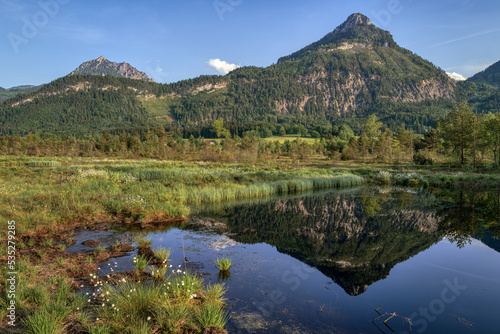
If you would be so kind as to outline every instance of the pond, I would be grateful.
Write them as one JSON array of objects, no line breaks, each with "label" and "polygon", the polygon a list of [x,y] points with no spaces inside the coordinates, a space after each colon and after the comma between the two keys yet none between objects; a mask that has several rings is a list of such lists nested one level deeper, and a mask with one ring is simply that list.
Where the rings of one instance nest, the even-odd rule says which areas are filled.
[{"label": "pond", "polygon": [[[500,326],[500,239],[500,196],[499,192],[452,191],[440,190],[436,192],[398,188],[363,187],[345,190],[335,190],[284,197],[276,197],[195,208],[194,219],[184,227],[157,231],[133,231],[116,228],[92,237],[110,245],[118,238],[130,242],[138,233],[153,239],[152,249],[163,247],[173,249],[172,264],[198,272],[208,283],[225,282],[228,310],[231,318],[226,327],[229,333],[471,333],[497,333]],[[215,265],[217,257],[230,257],[233,263],[228,275],[221,275]],[[131,258],[135,253],[108,261],[122,270],[133,269]],[[113,266],[102,265],[103,273]]]}]

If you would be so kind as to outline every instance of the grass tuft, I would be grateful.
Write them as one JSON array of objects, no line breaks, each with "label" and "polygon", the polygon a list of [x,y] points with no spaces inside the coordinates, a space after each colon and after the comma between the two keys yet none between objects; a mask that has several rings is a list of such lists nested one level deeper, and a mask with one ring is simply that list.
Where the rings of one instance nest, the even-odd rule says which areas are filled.
[{"label": "grass tuft", "polygon": [[154,254],[157,259],[161,261],[162,261],[162,265],[167,265],[168,262],[170,262],[169,258],[172,252],[172,251],[169,247],[169,249],[162,248],[164,247],[160,247],[155,250],[154,249]]},{"label": "grass tuft", "polygon": [[133,259],[134,264],[136,268],[136,273],[139,274],[141,270],[142,271],[145,270],[148,265],[149,265],[150,261],[148,258],[142,255],[138,255],[140,256],[135,256]]},{"label": "grass tuft", "polygon": [[217,266],[220,271],[228,271],[230,268],[232,264],[232,260],[228,258],[220,258],[222,259],[217,258],[216,263]]}]

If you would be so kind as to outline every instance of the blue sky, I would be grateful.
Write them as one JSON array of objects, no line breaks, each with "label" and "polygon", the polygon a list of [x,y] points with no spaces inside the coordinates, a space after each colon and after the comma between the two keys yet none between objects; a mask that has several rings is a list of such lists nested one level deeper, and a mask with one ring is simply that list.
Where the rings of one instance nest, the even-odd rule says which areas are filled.
[{"label": "blue sky", "polygon": [[322,0],[150,0],[140,1],[118,0],[46,0],[36,1],[0,0],[0,87],[6,88],[18,85],[46,83],[69,73],[83,62],[103,56],[112,61],[127,62],[146,73],[158,82],[173,82],[202,75],[220,73],[209,62],[222,72],[229,64],[239,65],[267,66],[276,62],[279,57],[289,54],[319,39],[339,25],[352,13],[360,12],[368,16],[374,24],[391,32],[398,44],[431,61],[448,72],[455,72],[468,77],[500,60],[500,2],[496,0],[379,0],[368,1]]}]

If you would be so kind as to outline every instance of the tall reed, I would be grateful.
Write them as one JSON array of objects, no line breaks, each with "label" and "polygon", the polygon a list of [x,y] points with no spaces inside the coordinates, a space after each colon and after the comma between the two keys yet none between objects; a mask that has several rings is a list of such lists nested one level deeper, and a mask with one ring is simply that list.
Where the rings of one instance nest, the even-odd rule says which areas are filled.
[{"label": "tall reed", "polygon": [[317,177],[303,178],[292,180],[285,180],[266,183],[256,183],[249,185],[238,185],[227,188],[222,188],[210,186],[197,191],[193,191],[186,194],[187,202],[194,204],[206,202],[214,203],[241,198],[269,196],[275,194],[289,194],[313,189],[332,188],[358,186],[363,184],[363,178],[352,174],[342,174],[329,177]]}]

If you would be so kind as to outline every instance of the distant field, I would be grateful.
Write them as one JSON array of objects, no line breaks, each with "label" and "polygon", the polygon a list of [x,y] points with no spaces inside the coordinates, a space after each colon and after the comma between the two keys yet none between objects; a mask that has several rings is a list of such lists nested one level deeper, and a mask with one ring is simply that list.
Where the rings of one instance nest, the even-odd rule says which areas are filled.
[{"label": "distant field", "polygon": [[[297,134],[288,134],[284,136],[276,136],[265,138],[263,139],[266,141],[278,141],[281,143],[282,143],[287,140],[291,141],[295,140],[298,136]],[[304,141],[312,144],[313,143],[317,140],[319,140],[317,138],[307,137],[300,137],[300,139]]]}]

